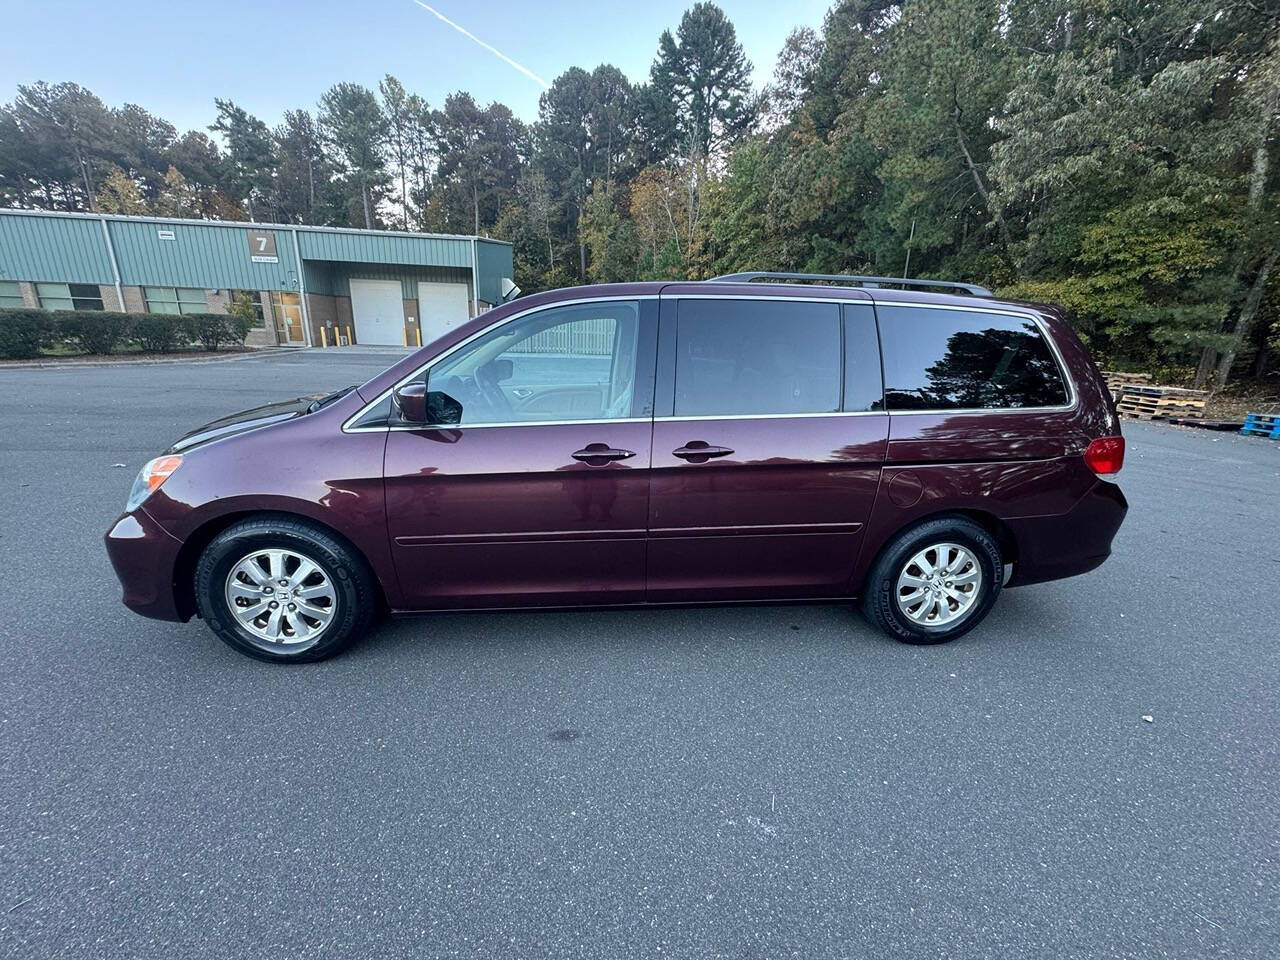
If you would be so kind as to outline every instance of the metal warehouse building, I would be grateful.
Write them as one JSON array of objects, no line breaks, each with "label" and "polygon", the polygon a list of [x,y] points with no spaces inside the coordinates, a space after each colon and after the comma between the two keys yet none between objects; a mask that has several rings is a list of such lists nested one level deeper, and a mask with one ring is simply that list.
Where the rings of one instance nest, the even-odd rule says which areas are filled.
[{"label": "metal warehouse building", "polygon": [[501,301],[503,280],[514,277],[511,245],[480,237],[270,224],[0,210],[0,306],[166,313],[224,313],[235,294],[244,292],[255,302],[260,322],[247,341],[259,345],[332,345],[337,335],[364,344],[417,345]]}]

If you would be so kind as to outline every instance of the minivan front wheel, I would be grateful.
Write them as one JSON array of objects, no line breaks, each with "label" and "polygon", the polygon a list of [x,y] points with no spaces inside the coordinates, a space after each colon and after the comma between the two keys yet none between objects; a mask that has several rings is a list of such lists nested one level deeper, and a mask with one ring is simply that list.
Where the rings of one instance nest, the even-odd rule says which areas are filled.
[{"label": "minivan front wheel", "polygon": [[268,516],[238,522],[215,537],[202,553],[195,571],[195,594],[200,615],[222,640],[248,656],[275,662],[311,662],[324,659],[344,650],[364,633],[376,605],[372,579],[362,558],[321,528],[301,520]]},{"label": "minivan front wheel", "polygon": [[869,621],[902,642],[914,644],[944,643],[956,638],[974,627],[986,616],[1000,591],[1003,562],[999,545],[985,529],[963,517],[944,517],[925,521],[899,534],[882,552],[868,576],[862,598],[862,610]]}]

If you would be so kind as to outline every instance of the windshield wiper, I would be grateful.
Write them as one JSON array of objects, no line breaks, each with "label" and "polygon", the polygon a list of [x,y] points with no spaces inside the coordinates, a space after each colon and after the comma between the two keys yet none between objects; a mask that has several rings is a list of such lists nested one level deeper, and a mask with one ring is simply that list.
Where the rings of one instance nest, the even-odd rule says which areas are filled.
[{"label": "windshield wiper", "polygon": [[355,390],[357,385],[353,384],[314,400],[306,409],[307,414],[314,413],[347,395],[351,392]]}]

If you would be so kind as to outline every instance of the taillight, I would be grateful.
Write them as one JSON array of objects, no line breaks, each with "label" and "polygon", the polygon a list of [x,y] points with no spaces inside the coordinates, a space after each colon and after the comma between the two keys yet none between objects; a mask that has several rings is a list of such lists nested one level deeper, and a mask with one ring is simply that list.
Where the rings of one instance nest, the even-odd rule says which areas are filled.
[{"label": "taillight", "polygon": [[1125,450],[1125,442],[1122,436],[1094,439],[1083,454],[1086,465],[1096,474],[1104,478],[1109,478],[1119,473],[1123,466]]}]

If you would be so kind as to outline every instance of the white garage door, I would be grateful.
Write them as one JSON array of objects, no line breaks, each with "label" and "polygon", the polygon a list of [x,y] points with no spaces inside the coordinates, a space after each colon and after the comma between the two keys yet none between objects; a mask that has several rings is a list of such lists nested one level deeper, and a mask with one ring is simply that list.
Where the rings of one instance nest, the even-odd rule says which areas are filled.
[{"label": "white garage door", "polygon": [[467,283],[418,282],[419,314],[424,344],[439,337],[451,328],[469,320],[469,289]]},{"label": "white garage door", "polygon": [[401,283],[396,281],[351,279],[350,284],[351,299],[356,342],[360,344],[404,345],[404,315]]}]

